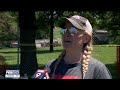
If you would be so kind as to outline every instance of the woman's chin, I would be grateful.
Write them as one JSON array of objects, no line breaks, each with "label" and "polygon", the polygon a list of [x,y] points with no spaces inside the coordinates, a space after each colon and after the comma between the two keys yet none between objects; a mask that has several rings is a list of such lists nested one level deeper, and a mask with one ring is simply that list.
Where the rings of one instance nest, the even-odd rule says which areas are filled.
[{"label": "woman's chin", "polygon": [[69,49],[73,48],[73,44],[71,43],[64,43],[63,46],[65,49]]},{"label": "woman's chin", "polygon": [[70,49],[74,47],[71,47],[73,46],[67,45],[62,46],[66,49]]}]

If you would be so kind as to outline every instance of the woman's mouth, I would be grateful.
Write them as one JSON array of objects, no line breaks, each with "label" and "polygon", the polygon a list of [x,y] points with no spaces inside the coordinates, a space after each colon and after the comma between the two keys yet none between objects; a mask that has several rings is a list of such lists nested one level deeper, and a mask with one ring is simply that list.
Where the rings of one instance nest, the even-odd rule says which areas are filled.
[{"label": "woman's mouth", "polygon": [[63,41],[66,43],[71,43],[71,41],[67,40]]}]

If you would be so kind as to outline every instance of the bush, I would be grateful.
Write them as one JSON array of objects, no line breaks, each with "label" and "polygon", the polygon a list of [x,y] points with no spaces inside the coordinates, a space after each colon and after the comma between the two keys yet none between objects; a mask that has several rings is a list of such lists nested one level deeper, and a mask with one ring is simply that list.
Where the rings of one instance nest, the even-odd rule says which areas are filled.
[{"label": "bush", "polygon": [[120,36],[117,36],[115,40],[115,43],[118,45],[120,45]]}]

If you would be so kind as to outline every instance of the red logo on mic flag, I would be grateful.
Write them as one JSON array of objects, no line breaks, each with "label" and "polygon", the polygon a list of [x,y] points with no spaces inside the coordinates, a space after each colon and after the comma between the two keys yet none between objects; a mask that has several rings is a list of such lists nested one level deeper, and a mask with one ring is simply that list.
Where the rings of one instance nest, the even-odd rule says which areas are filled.
[{"label": "red logo on mic flag", "polygon": [[46,74],[46,70],[42,70],[38,69],[32,77],[32,78],[41,79],[46,79],[46,75],[44,74]]}]

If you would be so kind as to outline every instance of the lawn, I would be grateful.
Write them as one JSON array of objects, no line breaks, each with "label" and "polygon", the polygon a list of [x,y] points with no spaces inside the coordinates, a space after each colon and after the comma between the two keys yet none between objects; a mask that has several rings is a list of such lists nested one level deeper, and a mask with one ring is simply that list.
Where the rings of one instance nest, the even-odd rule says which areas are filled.
[{"label": "lawn", "polygon": [[56,27],[54,30],[53,34],[53,38],[61,38],[60,29],[61,28]]},{"label": "lawn", "polygon": [[[92,57],[96,58],[96,59],[101,61],[102,62],[107,66],[111,73],[113,77],[113,79],[117,79],[118,78],[117,75],[118,75],[117,73],[117,69],[116,60],[117,62],[116,57],[116,47],[102,46],[94,46],[93,48]],[[37,61],[40,68],[41,66],[44,67],[46,63],[50,60],[52,60],[58,57],[62,49],[62,47],[54,47],[54,52],[49,52],[49,47],[45,48],[38,48],[37,51]],[[17,51],[17,49],[15,48],[7,48],[5,49],[0,49],[0,55],[3,55],[6,59],[6,63],[8,63],[10,65],[17,65],[18,56]]]},{"label": "lawn", "polygon": [[108,45],[104,46],[106,45],[102,46],[95,46],[93,47],[93,51],[92,56],[97,59],[101,61],[102,62],[107,66],[111,73],[113,78],[116,79],[118,78],[118,74],[117,63],[116,64],[117,60],[116,54],[117,56],[116,47],[115,46],[111,47],[112,46],[109,47]]}]

